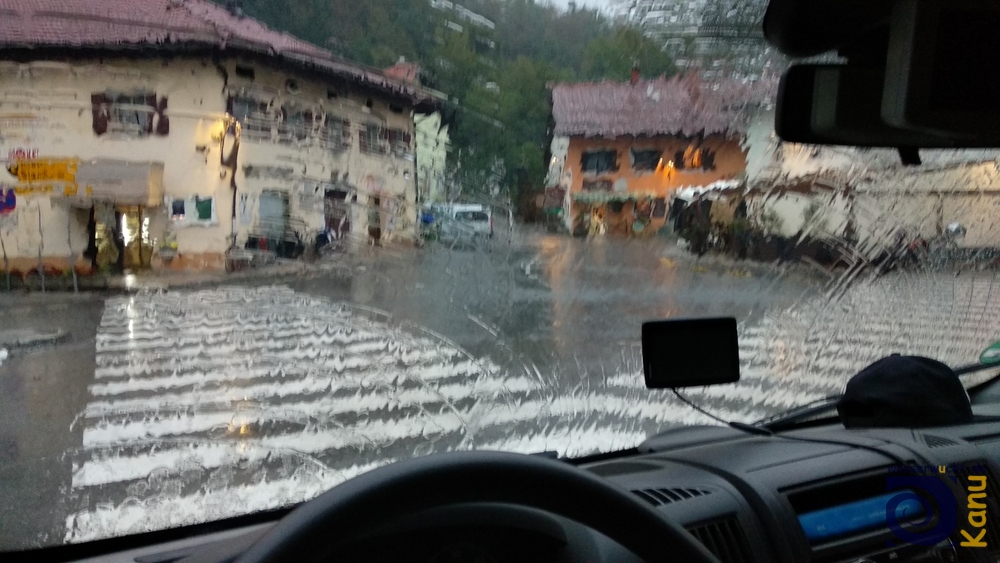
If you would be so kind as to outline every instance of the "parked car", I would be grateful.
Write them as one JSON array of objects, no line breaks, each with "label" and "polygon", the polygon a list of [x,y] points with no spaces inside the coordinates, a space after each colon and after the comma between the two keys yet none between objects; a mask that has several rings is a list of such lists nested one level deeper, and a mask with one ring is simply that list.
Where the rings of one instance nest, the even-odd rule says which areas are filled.
[{"label": "parked car", "polygon": [[453,204],[440,207],[436,218],[441,240],[454,241],[458,240],[465,241],[472,241],[484,238],[490,238],[494,236],[492,212],[487,206],[476,204]]}]

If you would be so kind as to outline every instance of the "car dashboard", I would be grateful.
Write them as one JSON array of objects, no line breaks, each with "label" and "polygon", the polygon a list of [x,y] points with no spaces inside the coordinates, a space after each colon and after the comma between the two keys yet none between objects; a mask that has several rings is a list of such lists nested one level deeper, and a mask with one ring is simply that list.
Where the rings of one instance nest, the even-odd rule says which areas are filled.
[{"label": "car dashboard", "polygon": [[[972,424],[942,428],[847,430],[836,423],[765,436],[719,426],[681,427],[652,437],[630,453],[604,460],[579,463],[579,467],[612,482],[640,498],[689,531],[723,563],[812,562],[820,563],[863,562],[1000,561],[1000,491],[995,477],[1000,469],[1000,419],[988,407],[977,407],[980,418]],[[577,523],[541,511],[508,505],[455,505],[397,519],[353,542],[337,559],[352,562],[410,561],[419,562],[478,561],[639,561],[614,541]],[[102,555],[94,561],[134,561],[138,563],[171,563],[175,561],[231,561],[271,525],[262,525]],[[894,527],[887,525],[885,498],[893,479],[904,479],[906,488],[931,501]],[[984,494],[974,498],[986,506],[981,516],[970,518],[970,485],[985,485]],[[907,533],[917,530],[943,532],[933,541],[908,539]],[[962,546],[962,530],[979,539],[973,546]]]}]

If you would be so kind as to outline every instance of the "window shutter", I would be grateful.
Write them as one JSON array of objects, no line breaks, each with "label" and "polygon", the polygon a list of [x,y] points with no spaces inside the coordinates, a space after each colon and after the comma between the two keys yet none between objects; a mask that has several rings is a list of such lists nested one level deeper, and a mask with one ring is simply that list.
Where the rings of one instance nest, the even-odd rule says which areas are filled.
[{"label": "window shutter", "polygon": [[104,134],[108,131],[109,121],[109,107],[110,101],[105,93],[96,93],[92,95],[92,108],[93,122],[92,126],[95,133],[99,136]]},{"label": "window shutter", "polygon": [[158,114],[157,109],[157,102],[155,93],[146,94],[144,101],[145,105],[151,108],[146,117],[146,134],[152,134],[154,130],[154,121]]},{"label": "window shutter", "polygon": [[156,134],[160,136],[167,136],[169,133],[169,118],[166,113],[168,102],[167,97],[162,97],[156,107],[157,117]]}]

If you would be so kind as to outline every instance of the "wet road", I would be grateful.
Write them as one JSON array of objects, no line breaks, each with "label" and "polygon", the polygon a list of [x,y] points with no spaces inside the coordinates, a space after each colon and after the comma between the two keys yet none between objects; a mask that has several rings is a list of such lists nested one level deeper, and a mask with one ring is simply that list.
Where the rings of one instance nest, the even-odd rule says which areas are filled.
[{"label": "wet road", "polygon": [[[14,355],[0,366],[0,428],[8,458],[0,467],[0,547],[85,540],[189,523],[278,506],[311,497],[353,475],[391,460],[451,449],[484,448],[529,452],[553,449],[569,456],[633,446],[648,434],[672,425],[711,422],[662,393],[642,389],[638,340],[641,321],[661,317],[727,315],[740,318],[743,382],[688,393],[697,402],[726,419],[753,420],[838,390],[849,375],[876,358],[891,352],[917,352],[964,364],[1000,332],[1000,319],[984,313],[1000,305],[994,274],[899,277],[853,286],[845,295],[826,297],[822,278],[690,258],[660,240],[633,242],[528,235],[514,242],[499,241],[490,249],[379,250],[348,271],[340,268],[273,286],[267,279],[241,286],[108,298],[55,298],[4,302],[3,322],[55,325],[73,332],[71,343]],[[37,510],[12,509],[32,501]]]},{"label": "wet road", "polygon": [[288,285],[299,293],[372,307],[387,312],[398,322],[409,322],[437,333],[476,356],[487,356],[511,369],[536,368],[546,373],[564,369],[576,375],[616,372],[624,350],[633,351],[643,321],[670,317],[723,315],[745,320],[759,318],[763,312],[789,307],[816,290],[816,278],[783,275],[768,268],[754,268],[751,278],[749,267],[711,260],[698,261],[662,239],[635,241],[609,239],[581,240],[558,236],[530,235],[512,244],[501,240],[490,247],[455,249],[433,246],[418,253],[377,254],[360,270],[342,278],[305,279]]}]

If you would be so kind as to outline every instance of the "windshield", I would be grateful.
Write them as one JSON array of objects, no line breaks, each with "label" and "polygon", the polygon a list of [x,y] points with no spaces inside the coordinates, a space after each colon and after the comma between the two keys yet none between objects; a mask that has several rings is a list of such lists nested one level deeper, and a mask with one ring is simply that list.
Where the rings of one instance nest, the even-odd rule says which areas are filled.
[{"label": "windshield", "polygon": [[471,211],[467,212],[456,212],[456,219],[461,221],[472,222],[484,222],[489,221],[489,216],[485,212],[477,211]]},{"label": "windshield", "polygon": [[[779,75],[790,63],[764,44],[759,32],[764,2],[665,3],[649,0],[538,3],[503,0],[343,0],[339,2],[150,0],[144,16],[155,28],[170,12],[171,35],[185,29],[200,47],[180,56],[113,17],[95,36],[91,2],[59,0],[48,13],[12,0],[0,0],[0,8],[36,25],[0,36],[0,551],[76,543],[199,523],[293,505],[366,471],[399,460],[453,450],[480,449],[579,456],[634,447],[651,435],[682,425],[719,424],[665,392],[644,389],[640,335],[645,320],[733,316],[739,323],[741,382],[685,391],[691,401],[724,420],[753,422],[841,391],[852,374],[891,353],[923,355],[957,366],[971,364],[1000,334],[998,152],[922,151],[923,166],[902,167],[897,152],[793,145],[774,136],[774,103]],[[78,49],[69,54],[43,29],[64,11],[79,14]],[[447,229],[450,212],[456,221],[491,224],[464,238]],[[25,60],[24,43],[44,47]],[[130,14],[128,0],[105,0]]]}]

